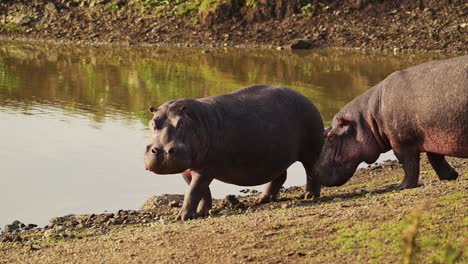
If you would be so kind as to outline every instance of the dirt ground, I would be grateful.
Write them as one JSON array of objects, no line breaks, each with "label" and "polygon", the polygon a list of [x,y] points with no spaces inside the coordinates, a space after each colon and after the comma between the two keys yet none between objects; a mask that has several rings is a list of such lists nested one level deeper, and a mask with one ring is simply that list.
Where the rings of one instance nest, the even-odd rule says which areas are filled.
[{"label": "dirt ground", "polygon": [[183,0],[173,1],[151,0],[55,0],[41,1],[20,0],[16,1],[0,1],[0,38],[12,40],[33,40],[72,43],[143,45],[164,45],[194,47],[250,47],[287,48],[297,39],[306,39],[310,41],[310,48],[351,48],[371,50],[410,51],[431,51],[449,53],[466,54],[468,42],[468,2],[461,0],[402,0],[398,1],[360,0],[337,1],[333,0],[318,1],[256,0],[243,1],[231,0]]},{"label": "dirt ground", "polygon": [[[237,197],[229,196],[224,201],[216,200],[213,215],[208,218],[179,222],[173,220],[178,210],[179,195],[152,197],[141,211],[120,211],[107,218],[103,215],[71,216],[53,219],[54,224],[46,228],[0,236],[0,263],[179,263],[183,262],[200,263],[247,263],[392,263],[401,262],[407,249],[414,250],[413,263],[468,263],[466,252],[468,244],[468,160],[449,159],[461,176],[455,181],[440,181],[424,158],[421,170],[420,187],[408,190],[397,191],[393,188],[402,178],[403,172],[398,162],[390,162],[360,170],[346,185],[336,188],[324,188],[322,198],[316,202],[301,199],[302,187],[293,187],[283,190],[278,202],[255,206],[251,203],[256,195]],[[415,247],[408,246],[415,237]],[[77,219],[85,219],[78,223]]]}]

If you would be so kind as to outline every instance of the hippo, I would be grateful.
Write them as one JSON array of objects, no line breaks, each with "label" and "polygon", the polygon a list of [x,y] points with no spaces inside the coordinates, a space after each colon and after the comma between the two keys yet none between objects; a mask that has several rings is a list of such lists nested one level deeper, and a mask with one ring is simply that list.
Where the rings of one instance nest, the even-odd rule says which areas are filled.
[{"label": "hippo", "polygon": [[418,186],[420,153],[425,151],[429,161],[440,180],[455,180],[459,174],[445,161],[445,156],[468,158],[468,56],[438,61],[433,61],[392,73],[385,79],[346,105],[334,116],[330,127],[324,131],[325,140],[322,152],[314,170],[323,186],[340,186],[347,182],[352,176],[361,162],[374,163],[381,153],[392,150],[404,169],[404,179],[396,188],[400,189],[413,188]]},{"label": "hippo", "polygon": [[189,188],[178,216],[181,221],[206,215],[213,205],[209,185],[213,179],[232,184],[244,186],[252,186],[268,183],[264,191],[257,199],[258,204],[274,201],[287,176],[286,170],[293,162],[300,161],[303,165],[307,175],[305,197],[311,198],[320,196],[320,184],[313,172],[313,167],[319,156],[322,148],[324,127],[319,111],[306,97],[289,88],[265,85],[255,85],[227,94],[196,99],[182,99],[170,101],[157,108],[149,107],[153,117],[149,123],[151,135],[151,143],[145,148],[145,169],[158,174],[168,174],[181,173]]}]

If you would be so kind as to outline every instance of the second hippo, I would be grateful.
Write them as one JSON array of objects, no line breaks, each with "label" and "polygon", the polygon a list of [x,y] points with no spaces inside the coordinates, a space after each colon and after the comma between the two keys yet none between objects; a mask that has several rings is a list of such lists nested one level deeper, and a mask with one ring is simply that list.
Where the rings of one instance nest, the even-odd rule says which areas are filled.
[{"label": "second hippo", "polygon": [[374,163],[380,154],[392,149],[403,167],[405,176],[398,189],[413,188],[418,185],[420,152],[426,152],[430,163],[441,180],[455,180],[459,174],[447,163],[444,156],[468,158],[468,55],[446,60],[429,62],[394,73],[362,95],[353,100],[334,116],[331,126],[325,133],[326,139],[320,159],[317,163],[316,169],[322,184],[326,186],[338,186],[343,184],[353,175],[360,162]]},{"label": "second hippo", "polygon": [[300,161],[305,168],[307,176],[306,196],[320,196],[320,184],[313,172],[313,167],[319,156],[323,142],[323,123],[317,108],[305,97],[296,91],[283,87],[263,85],[255,85],[228,94],[197,99],[181,99],[168,102],[157,108],[151,107],[149,112],[154,113],[149,125],[151,132],[151,143],[146,147],[145,158],[146,169],[159,174],[183,173],[183,177],[189,185],[179,217],[182,221],[198,216],[206,215],[211,208],[212,203],[209,185],[214,178],[224,182],[244,186],[251,186],[269,183],[259,198],[258,202],[267,202],[275,199],[286,178],[286,170],[293,162]]}]

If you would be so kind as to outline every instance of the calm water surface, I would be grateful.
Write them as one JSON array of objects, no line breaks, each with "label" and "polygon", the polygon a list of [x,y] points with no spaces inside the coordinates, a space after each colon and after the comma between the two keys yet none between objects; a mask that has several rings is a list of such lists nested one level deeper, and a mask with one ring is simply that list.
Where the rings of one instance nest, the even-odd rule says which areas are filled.
[{"label": "calm water surface", "polygon": [[[148,140],[147,122],[151,116],[147,111],[150,105],[158,105],[175,98],[195,98],[226,93],[251,84],[264,83],[284,85],[303,93],[316,104],[327,124],[335,113],[348,102],[386,77],[390,72],[441,57],[433,55],[391,55],[336,51],[311,51],[303,52],[260,50],[218,50],[204,55],[199,49],[172,49],[137,47],[98,47],[62,46],[15,43],[0,43],[0,227],[16,219],[28,223],[46,224],[51,217],[73,213],[93,213],[138,208],[149,196],[166,193],[184,193],[187,188],[180,175],[157,175],[144,171],[143,152]],[[305,174],[300,164],[294,164],[289,170],[286,186],[305,184]],[[241,187],[214,181],[211,186],[213,196],[219,198],[239,191]]]}]

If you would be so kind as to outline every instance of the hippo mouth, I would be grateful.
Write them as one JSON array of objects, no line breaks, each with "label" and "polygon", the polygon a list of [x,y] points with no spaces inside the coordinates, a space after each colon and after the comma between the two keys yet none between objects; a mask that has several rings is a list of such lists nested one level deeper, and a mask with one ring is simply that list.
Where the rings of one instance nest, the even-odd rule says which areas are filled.
[{"label": "hippo mouth", "polygon": [[156,157],[150,153],[145,155],[145,169],[153,172],[157,174],[172,174],[181,173],[186,170],[189,166],[189,161],[182,160],[168,159],[161,157]]},{"label": "hippo mouth", "polygon": [[328,187],[339,186],[340,186],[346,183],[354,174],[357,168],[357,166],[355,167],[334,167],[326,169],[320,168],[316,171],[317,175],[319,175],[321,185]]}]

